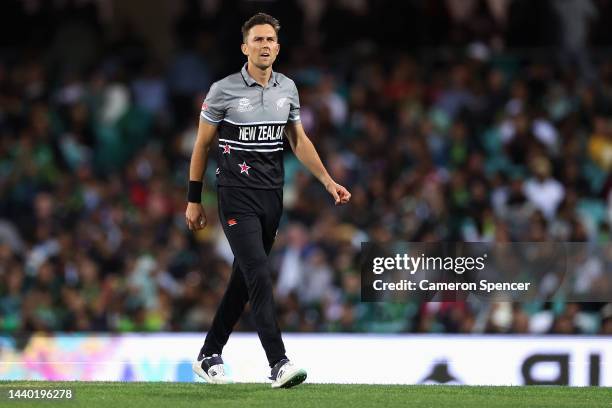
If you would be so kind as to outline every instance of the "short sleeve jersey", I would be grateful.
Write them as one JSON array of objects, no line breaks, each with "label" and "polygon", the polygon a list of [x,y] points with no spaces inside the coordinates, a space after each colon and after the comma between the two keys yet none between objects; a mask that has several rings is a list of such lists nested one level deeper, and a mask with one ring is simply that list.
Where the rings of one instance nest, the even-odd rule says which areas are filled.
[{"label": "short sleeve jersey", "polygon": [[283,74],[273,72],[266,87],[261,86],[247,73],[246,64],[241,71],[214,83],[211,87],[202,106],[201,119],[217,126],[219,157],[217,172],[217,185],[224,186],[269,189],[281,188],[284,180],[283,147],[285,125],[289,122],[300,122],[300,108],[298,92],[294,82]]}]

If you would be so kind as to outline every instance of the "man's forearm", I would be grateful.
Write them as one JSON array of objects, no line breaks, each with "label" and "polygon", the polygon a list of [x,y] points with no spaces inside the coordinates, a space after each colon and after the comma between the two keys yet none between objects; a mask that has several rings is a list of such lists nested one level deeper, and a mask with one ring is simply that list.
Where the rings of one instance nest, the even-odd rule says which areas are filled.
[{"label": "man's forearm", "polygon": [[326,185],[332,180],[328,173],[311,141],[307,138],[303,138],[294,148],[294,152],[296,156],[300,161],[322,184]]},{"label": "man's forearm", "polygon": [[210,147],[198,139],[195,143],[191,158],[190,167],[190,173],[189,180],[202,182],[203,176],[206,169]]}]

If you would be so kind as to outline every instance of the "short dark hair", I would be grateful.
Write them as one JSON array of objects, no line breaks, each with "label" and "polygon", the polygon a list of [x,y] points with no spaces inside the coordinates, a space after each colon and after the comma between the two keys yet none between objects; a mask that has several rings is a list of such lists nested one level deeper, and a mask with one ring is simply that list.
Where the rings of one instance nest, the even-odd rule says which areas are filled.
[{"label": "short dark hair", "polygon": [[253,26],[266,24],[271,25],[274,29],[277,36],[279,31],[281,27],[279,21],[275,18],[265,13],[260,12],[254,15],[245,22],[242,27],[243,42],[246,43],[249,31]]}]

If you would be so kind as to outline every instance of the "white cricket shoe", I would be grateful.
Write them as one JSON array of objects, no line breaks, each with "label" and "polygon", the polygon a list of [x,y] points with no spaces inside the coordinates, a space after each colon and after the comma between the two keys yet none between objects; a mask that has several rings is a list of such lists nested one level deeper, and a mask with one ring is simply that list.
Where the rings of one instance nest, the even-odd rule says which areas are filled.
[{"label": "white cricket shoe", "polygon": [[200,377],[204,379],[207,383],[216,384],[228,384],[233,382],[230,378],[225,375],[223,361],[220,355],[214,354],[210,357],[200,358],[193,363],[192,366],[193,371]]},{"label": "white cricket shoe", "polygon": [[287,359],[283,359],[277,363],[272,369],[270,378],[272,381],[271,388],[289,388],[301,384],[307,378],[307,374],[305,370],[297,367]]}]

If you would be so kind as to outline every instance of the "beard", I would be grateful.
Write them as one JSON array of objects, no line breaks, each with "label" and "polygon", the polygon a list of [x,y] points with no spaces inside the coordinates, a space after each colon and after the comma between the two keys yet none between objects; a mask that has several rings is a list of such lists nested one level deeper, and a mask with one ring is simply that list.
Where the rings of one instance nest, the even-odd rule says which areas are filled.
[{"label": "beard", "polygon": [[253,64],[258,68],[262,70],[264,70],[272,66],[275,61],[276,58],[271,55],[270,54],[267,61],[263,61],[260,57],[253,61]]}]

